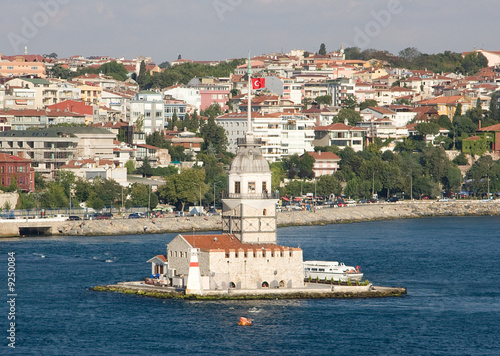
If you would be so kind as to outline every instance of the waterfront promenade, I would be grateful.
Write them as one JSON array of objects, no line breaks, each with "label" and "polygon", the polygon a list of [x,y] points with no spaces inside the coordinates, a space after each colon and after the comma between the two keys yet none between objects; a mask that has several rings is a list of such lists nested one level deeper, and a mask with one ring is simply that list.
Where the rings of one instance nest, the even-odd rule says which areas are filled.
[{"label": "waterfront promenade", "polygon": [[[443,202],[428,201],[368,204],[356,205],[337,208],[327,208],[317,209],[313,212],[309,211],[289,211],[277,212],[277,218],[278,226],[305,225],[319,225],[391,219],[427,217],[432,216],[461,216],[500,215],[500,199],[488,201],[471,201],[467,200]],[[221,216],[212,216],[176,217],[167,215],[167,217],[150,219],[124,219],[115,216],[114,220],[50,221],[46,219],[29,220],[25,219],[7,220],[0,220],[0,236],[20,236],[31,227],[38,228],[46,235],[78,236],[95,235],[117,235],[206,231],[221,230]]]}]

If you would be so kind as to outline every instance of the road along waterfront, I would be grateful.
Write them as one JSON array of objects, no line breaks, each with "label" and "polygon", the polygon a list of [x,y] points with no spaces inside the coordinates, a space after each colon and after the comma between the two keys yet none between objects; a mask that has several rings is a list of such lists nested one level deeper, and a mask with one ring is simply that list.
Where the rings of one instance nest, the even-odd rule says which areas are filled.
[{"label": "road along waterfront", "polygon": [[[397,219],[406,218],[415,218],[437,216],[493,216],[500,215],[500,199],[496,200],[482,201],[461,200],[445,202],[428,201],[369,204],[356,205],[339,208],[327,208],[317,209],[313,212],[307,211],[289,211],[277,212],[277,222],[279,227],[290,226],[323,225],[328,224]],[[147,219],[126,219],[116,218],[112,220],[58,221],[51,221],[47,219],[39,219],[35,221],[31,219],[0,220],[0,236],[22,236],[23,228],[36,227],[45,228],[46,235],[82,236],[97,235],[119,235],[203,231],[212,231],[221,229],[221,216],[214,216],[172,217],[168,216],[163,218]]]}]

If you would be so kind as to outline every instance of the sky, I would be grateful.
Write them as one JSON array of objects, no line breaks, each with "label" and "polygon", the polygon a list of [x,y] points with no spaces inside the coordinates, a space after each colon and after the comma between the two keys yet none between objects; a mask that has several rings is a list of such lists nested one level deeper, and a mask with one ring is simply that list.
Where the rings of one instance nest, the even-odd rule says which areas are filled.
[{"label": "sky", "polygon": [[61,58],[74,55],[123,57],[130,59],[140,56],[149,56],[157,63],[175,60],[179,54],[185,59],[202,60],[218,60],[247,57],[249,49],[253,55],[274,52],[288,52],[293,49],[302,49],[317,53],[321,43],[325,43],[327,51],[337,50],[342,42],[347,47],[372,48],[386,50],[394,54],[407,47],[415,47],[423,53],[438,53],[447,50],[462,52],[478,48],[500,51],[497,16],[500,9],[500,1],[496,0],[244,0],[10,0],[3,0],[0,15],[0,53],[7,55],[22,54],[26,45],[30,54],[47,54],[55,52]]}]

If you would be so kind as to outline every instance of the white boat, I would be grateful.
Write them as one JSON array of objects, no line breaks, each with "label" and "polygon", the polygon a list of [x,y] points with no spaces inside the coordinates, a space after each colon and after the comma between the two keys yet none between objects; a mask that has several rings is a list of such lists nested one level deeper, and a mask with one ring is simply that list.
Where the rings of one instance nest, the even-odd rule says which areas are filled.
[{"label": "white boat", "polygon": [[343,262],[329,261],[304,261],[304,271],[306,279],[314,279],[325,280],[325,278],[330,281],[333,277],[333,280],[338,281],[338,280],[345,281],[351,280],[352,281],[359,281],[363,276],[363,274],[360,267],[346,266]]}]

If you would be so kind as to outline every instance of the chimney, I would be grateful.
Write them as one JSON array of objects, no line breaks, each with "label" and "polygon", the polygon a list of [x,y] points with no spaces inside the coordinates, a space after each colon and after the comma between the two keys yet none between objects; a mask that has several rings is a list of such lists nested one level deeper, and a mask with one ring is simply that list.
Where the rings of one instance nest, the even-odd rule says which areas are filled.
[{"label": "chimney", "polygon": [[24,159],[24,152],[20,151],[19,153],[18,151],[18,156],[19,158]]},{"label": "chimney", "polygon": [[318,151],[318,155],[321,156],[321,151]]},{"label": "chimney", "polygon": [[479,120],[478,125],[478,130],[482,129],[481,128],[481,120]]}]

